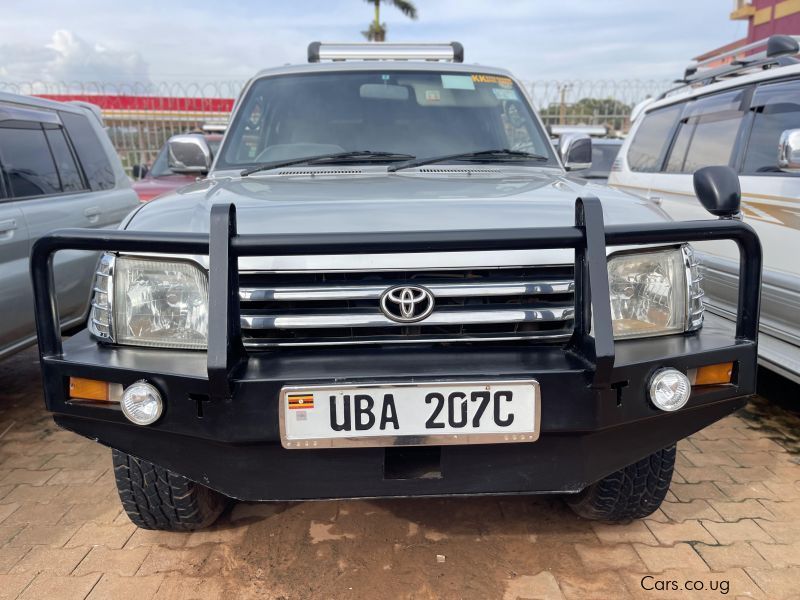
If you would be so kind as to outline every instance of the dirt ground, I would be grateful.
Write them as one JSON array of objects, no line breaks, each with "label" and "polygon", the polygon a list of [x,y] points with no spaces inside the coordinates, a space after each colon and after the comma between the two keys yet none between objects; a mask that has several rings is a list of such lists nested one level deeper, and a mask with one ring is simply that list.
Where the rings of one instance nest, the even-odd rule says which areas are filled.
[{"label": "dirt ground", "polygon": [[0,364],[0,598],[115,599],[348,598],[370,600],[388,598],[544,599],[689,598],[800,598],[800,401],[796,388],[786,385],[785,394],[795,396],[788,409],[759,398],[742,411],[681,442],[675,478],[665,504],[650,518],[619,527],[578,519],[558,497],[499,497],[251,504],[235,503],[212,530],[181,534],[137,530],[122,511],[114,487],[109,450],[55,427],[43,407],[35,353],[29,350]]}]

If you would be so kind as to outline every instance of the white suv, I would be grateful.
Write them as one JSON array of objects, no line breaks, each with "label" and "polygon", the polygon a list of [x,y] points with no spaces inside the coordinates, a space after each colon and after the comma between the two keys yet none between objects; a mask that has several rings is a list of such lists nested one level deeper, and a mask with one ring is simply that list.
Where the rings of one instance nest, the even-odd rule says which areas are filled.
[{"label": "white suv", "polygon": [[[765,46],[767,50],[721,67],[704,69],[702,64],[690,66],[680,87],[668,92],[641,109],[610,173],[609,184],[652,200],[677,221],[709,218],[693,191],[692,173],[708,165],[729,165],[739,173],[742,191],[742,217],[758,232],[764,248],[764,264],[759,352],[760,364],[800,382],[800,215],[800,63],[797,40],[788,36],[775,36],[737,51],[749,52]],[[709,242],[696,245],[704,265],[707,309],[732,319],[736,312],[738,277],[738,251],[732,242]]]}]

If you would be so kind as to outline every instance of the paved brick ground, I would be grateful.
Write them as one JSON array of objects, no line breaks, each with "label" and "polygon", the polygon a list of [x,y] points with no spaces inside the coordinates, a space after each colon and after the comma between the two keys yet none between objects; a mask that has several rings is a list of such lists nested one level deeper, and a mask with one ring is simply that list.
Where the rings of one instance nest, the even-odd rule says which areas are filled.
[{"label": "paved brick ground", "polygon": [[0,598],[108,599],[325,598],[501,598],[505,599],[638,598],[800,598],[800,417],[759,400],[738,415],[724,420],[680,443],[676,477],[664,507],[648,519],[620,527],[578,520],[557,498],[499,498],[328,502],[235,505],[213,530],[182,535],[136,530],[121,511],[114,487],[108,450],[54,427],[43,409],[34,352],[25,352],[0,365]]}]

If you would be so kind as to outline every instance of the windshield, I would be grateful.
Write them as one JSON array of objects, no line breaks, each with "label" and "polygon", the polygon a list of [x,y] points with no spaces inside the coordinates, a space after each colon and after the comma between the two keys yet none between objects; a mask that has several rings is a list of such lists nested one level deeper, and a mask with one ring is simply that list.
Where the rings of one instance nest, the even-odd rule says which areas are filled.
[{"label": "windshield", "polygon": [[549,143],[519,88],[509,77],[484,74],[400,71],[339,72],[268,76],[254,82],[236,114],[215,169],[256,167],[260,164],[328,154],[356,151],[388,152],[424,158],[496,149],[508,149],[546,156],[547,162],[537,161],[530,164],[558,166]]},{"label": "windshield", "polygon": [[[152,177],[161,177],[175,174],[170,168],[168,162],[168,146],[165,144],[160,151],[150,170],[149,175]],[[213,159],[221,143],[221,138],[207,138],[206,139]]]}]

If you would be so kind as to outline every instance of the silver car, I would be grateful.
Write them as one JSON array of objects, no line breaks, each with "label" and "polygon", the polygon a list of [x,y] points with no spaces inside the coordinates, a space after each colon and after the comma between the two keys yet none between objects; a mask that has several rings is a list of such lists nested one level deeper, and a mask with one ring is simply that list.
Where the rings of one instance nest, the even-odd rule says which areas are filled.
[{"label": "silver car", "polygon": [[[0,92],[0,315],[0,358],[35,342],[35,331],[31,284],[29,274],[28,259],[33,241],[57,227],[114,228],[138,204],[138,200],[96,113],[86,105],[56,102]],[[88,312],[91,290],[91,280],[97,264],[96,253],[70,251],[58,256],[54,268],[62,327],[68,328],[84,322]]]},{"label": "silver car", "polygon": [[[615,522],[644,516],[656,511],[670,484],[677,441],[741,407],[754,390],[760,247],[750,226],[728,218],[673,224],[654,203],[567,174],[591,166],[590,138],[564,140],[557,155],[524,89],[506,70],[464,63],[461,45],[311,44],[308,65],[285,66],[257,74],[242,93],[214,164],[203,136],[176,136],[169,144],[170,167],[177,172],[209,172],[208,177],[143,206],[116,232],[61,231],[38,241],[31,255],[47,406],[59,425],[113,448],[114,473],[122,504],[131,520],[144,529],[187,530],[207,526],[217,518],[229,498],[253,501],[363,497],[565,493],[579,515]],[[74,247],[102,250],[89,329],[61,342],[53,316],[48,257]],[[744,289],[736,328],[714,315],[704,320],[696,263],[688,241],[733,238],[742,246]],[[738,210],[739,180],[722,166],[697,173],[698,196],[715,215],[729,216]]]}]

